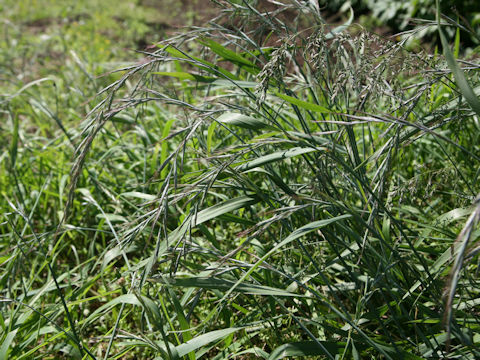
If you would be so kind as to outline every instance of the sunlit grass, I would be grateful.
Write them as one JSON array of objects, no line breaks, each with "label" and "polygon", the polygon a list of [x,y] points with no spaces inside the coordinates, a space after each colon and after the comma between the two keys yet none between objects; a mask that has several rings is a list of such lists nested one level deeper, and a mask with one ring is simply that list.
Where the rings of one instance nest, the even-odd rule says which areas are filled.
[{"label": "sunlit grass", "polygon": [[[478,358],[478,286],[476,256],[478,205],[479,120],[462,98],[446,63],[438,56],[410,53],[400,45],[360,31],[354,37],[343,27],[325,27],[315,8],[293,1],[290,9],[279,8],[275,17],[233,0],[222,16],[206,27],[162,43],[145,60],[106,78],[89,77],[89,60],[83,73],[66,64],[62,82],[73,76],[71,84],[53,87],[48,79],[3,102],[8,144],[2,147],[0,180],[2,215],[0,222],[2,303],[0,323],[2,330],[1,358],[140,358],[176,359],[279,358],[290,357],[375,359]],[[90,97],[111,82],[110,86],[90,104],[66,95],[67,87]],[[301,13],[297,21],[282,22],[282,11]],[[470,70],[468,80],[478,95],[478,75]],[[447,309],[444,295],[446,287],[451,291]]]}]

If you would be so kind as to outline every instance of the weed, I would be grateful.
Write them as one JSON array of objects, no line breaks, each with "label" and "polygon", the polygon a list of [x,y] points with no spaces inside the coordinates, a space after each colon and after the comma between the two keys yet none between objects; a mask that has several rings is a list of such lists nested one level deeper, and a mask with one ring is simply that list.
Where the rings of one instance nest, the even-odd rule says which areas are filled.
[{"label": "weed", "polygon": [[[67,188],[66,165],[55,153],[41,152],[44,161],[25,155],[27,136],[14,113],[6,112],[13,129],[9,148],[4,156],[13,171],[0,179],[15,194],[8,196],[1,231],[3,241],[2,266],[2,352],[12,358],[54,356],[120,358],[279,358],[307,356],[318,358],[478,358],[478,322],[475,316],[478,293],[476,265],[478,207],[474,200],[478,193],[478,123],[474,100],[466,87],[473,82],[473,95],[478,93],[478,79],[474,69],[467,80],[452,55],[445,50],[450,69],[439,56],[409,53],[403,46],[360,31],[355,37],[346,31],[347,25],[331,28],[321,22],[317,6],[295,1],[266,10],[248,1],[223,1],[224,12],[207,26],[159,43],[142,61],[124,68],[102,92],[99,102],[79,128],[68,127],[53,145],[72,152],[67,133],[76,147]],[[292,22],[275,15],[288,13],[298,20]],[[447,304],[443,300],[447,284]]]}]

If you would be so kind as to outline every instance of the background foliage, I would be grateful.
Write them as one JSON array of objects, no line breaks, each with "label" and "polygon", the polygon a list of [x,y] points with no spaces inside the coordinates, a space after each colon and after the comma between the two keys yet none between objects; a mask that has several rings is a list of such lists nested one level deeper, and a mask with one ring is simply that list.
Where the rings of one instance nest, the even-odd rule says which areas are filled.
[{"label": "background foliage", "polygon": [[[406,1],[392,0],[353,0],[349,2],[356,11],[357,15],[363,14],[367,14],[362,22],[368,26],[383,27],[386,31],[390,31],[394,34],[399,32],[415,30],[417,40],[420,39],[428,39],[435,43],[437,38],[437,31],[435,22],[436,14],[436,0],[410,0]],[[480,20],[480,6],[476,0],[464,0],[460,1],[452,0],[441,0],[440,5],[446,22],[459,24],[462,34],[462,39],[464,46],[475,47],[480,44],[480,32],[479,28]],[[326,1],[320,0],[319,2],[326,14],[335,14],[341,9],[346,9],[346,2],[342,1]],[[453,30],[447,30],[452,36]]]},{"label": "background foliage", "polygon": [[[142,39],[159,40],[162,34],[152,31],[150,4],[143,2],[54,6],[34,12],[32,6],[46,3],[12,3],[2,42],[2,137],[1,150],[0,286],[0,358],[120,358],[197,359],[257,358],[280,359],[285,357],[406,359],[479,358],[478,295],[479,146],[478,65],[474,62],[457,62],[460,40],[450,51],[443,37],[445,56],[409,52],[403,45],[350,26],[351,18],[342,26],[325,26],[322,10],[312,2],[289,1],[282,5],[265,2],[219,1],[216,20],[145,49]],[[124,62],[136,56],[124,48],[143,48],[134,61]],[[39,34],[31,22],[45,22]]]}]

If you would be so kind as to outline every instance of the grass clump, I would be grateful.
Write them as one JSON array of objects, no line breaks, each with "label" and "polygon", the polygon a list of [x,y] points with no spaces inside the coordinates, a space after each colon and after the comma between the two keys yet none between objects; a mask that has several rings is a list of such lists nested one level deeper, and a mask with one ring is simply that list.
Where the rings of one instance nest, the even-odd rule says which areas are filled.
[{"label": "grass clump", "polygon": [[[65,353],[77,358],[254,358],[279,359],[287,357],[408,359],[433,358],[477,358],[478,350],[476,248],[478,213],[478,116],[463,99],[446,64],[437,56],[409,53],[403,46],[364,32],[350,36],[345,27],[326,27],[316,7],[295,1],[264,11],[247,2],[223,2],[222,15],[204,27],[162,43],[141,62],[129,67],[103,92],[104,97],[75,134],[76,146],[68,190],[66,176],[58,179],[59,194],[52,197],[39,182],[29,201],[10,200],[2,227],[3,238],[18,244],[4,247],[4,267],[3,348],[12,357]],[[47,214],[52,208],[60,211],[56,220],[44,225],[36,213]],[[15,155],[14,148],[5,156],[15,168],[29,157]],[[471,71],[470,82],[478,85],[477,75]],[[25,194],[21,183],[15,194]]]}]

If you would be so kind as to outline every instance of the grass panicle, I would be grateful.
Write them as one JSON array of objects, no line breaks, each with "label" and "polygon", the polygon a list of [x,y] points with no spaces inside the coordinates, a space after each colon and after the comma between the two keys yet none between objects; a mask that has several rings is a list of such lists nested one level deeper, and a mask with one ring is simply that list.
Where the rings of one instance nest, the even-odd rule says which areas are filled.
[{"label": "grass panicle", "polygon": [[[85,79],[93,91],[99,88],[96,106],[87,106],[85,119],[78,127],[64,123],[43,94],[35,104],[21,95],[8,97],[9,145],[0,156],[1,166],[12,170],[0,177],[3,198],[7,200],[0,226],[2,276],[0,323],[3,332],[0,353],[11,358],[39,358],[59,355],[71,358],[101,358],[210,359],[247,358],[281,359],[286,357],[404,359],[477,358],[479,341],[477,256],[479,125],[472,97],[479,94],[478,68],[461,69],[453,57],[409,52],[404,45],[367,32],[353,23],[353,12],[338,26],[327,25],[314,1],[257,2],[215,0],[222,13],[206,25],[157,43],[156,47],[141,52],[142,60],[109,74],[111,81]],[[41,113],[60,129],[52,136],[39,119],[34,135],[27,126],[27,115]],[[467,96],[459,76],[467,77],[470,90]],[[34,84],[22,90],[25,94],[42,84]],[[51,110],[42,112],[42,102]]]}]

